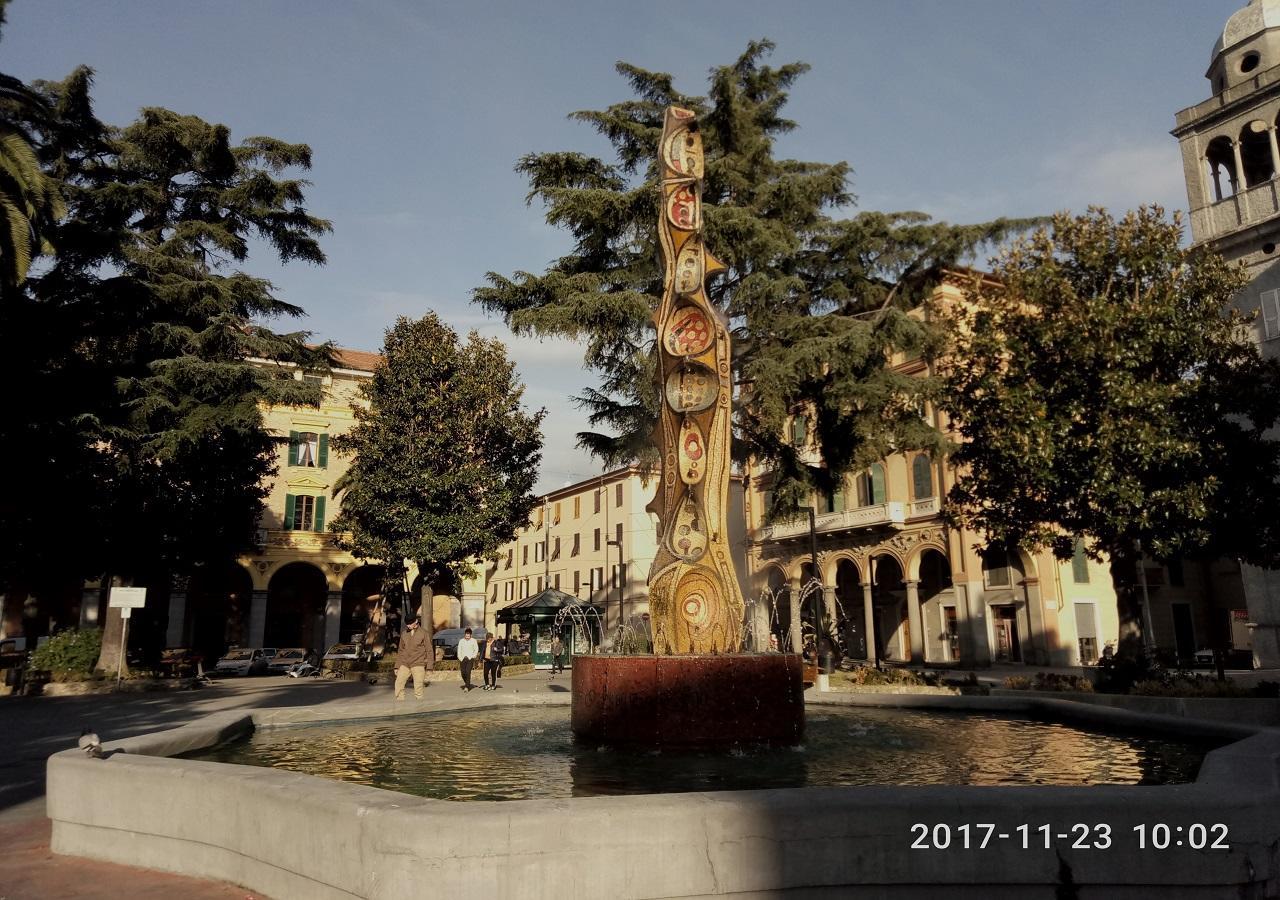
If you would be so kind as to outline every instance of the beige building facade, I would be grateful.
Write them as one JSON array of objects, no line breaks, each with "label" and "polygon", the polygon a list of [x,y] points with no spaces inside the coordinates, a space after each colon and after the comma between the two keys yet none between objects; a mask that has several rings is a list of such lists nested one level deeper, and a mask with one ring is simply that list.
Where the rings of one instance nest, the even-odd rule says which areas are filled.
[{"label": "beige building facade", "polygon": [[[1117,603],[1107,564],[1089,559],[1078,544],[1074,558],[1062,562],[1047,551],[1035,554],[989,543],[981,534],[948,526],[942,516],[946,495],[954,481],[954,469],[922,452],[892,455],[846,480],[841,490],[813,497],[813,536],[807,514],[789,521],[767,522],[771,476],[767,469],[752,468],[747,471],[746,512],[749,535],[749,629],[756,647],[789,647],[810,639],[815,613],[836,624],[845,654],[854,659],[937,665],[980,666],[996,663],[1071,666],[1094,664],[1118,635]],[[1231,601],[1239,604],[1238,569],[1230,560],[1211,564],[1171,561],[1165,565],[1148,559],[1144,566],[1154,644],[1189,659],[1198,648],[1212,646],[1229,626]],[[808,414],[797,409],[788,423],[788,441],[810,453],[809,463],[819,464]],[[957,274],[940,285],[937,300],[944,305],[962,301],[965,281]],[[930,422],[946,434],[950,423],[941,412],[925,409]],[[900,360],[903,372],[925,374],[925,362]]]},{"label": "beige building facade", "polygon": [[[1252,281],[1232,302],[1239,311],[1254,316],[1251,329],[1264,357],[1280,358],[1280,254],[1280,143],[1276,137],[1280,121],[1280,0],[1253,0],[1229,18],[1212,49],[1206,76],[1210,83],[1211,97],[1176,114],[1173,135],[1180,141],[1193,241],[1216,250],[1228,259],[1245,263]],[[1241,573],[1247,617],[1242,627],[1238,611],[1231,612],[1230,628],[1237,636],[1236,647],[1251,649],[1259,666],[1280,668],[1280,572],[1244,565]]]},{"label": "beige building facade", "polygon": [[[501,547],[497,558],[488,568],[485,621],[492,628],[496,612],[551,587],[602,607],[606,641],[612,641],[621,621],[637,631],[646,631],[649,611],[647,579],[657,548],[656,518],[646,508],[656,492],[656,476],[649,476],[639,467],[629,465],[547,493],[514,539]],[[737,548],[736,563],[740,581],[745,587],[745,534],[742,528],[742,480],[736,477],[731,484],[730,501],[733,545]]]}]

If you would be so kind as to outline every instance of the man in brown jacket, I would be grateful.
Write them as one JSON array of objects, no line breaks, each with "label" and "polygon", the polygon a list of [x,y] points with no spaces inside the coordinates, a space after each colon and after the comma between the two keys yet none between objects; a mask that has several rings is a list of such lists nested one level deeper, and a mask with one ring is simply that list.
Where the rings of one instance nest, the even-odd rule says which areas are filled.
[{"label": "man in brown jacket", "polygon": [[406,627],[402,633],[396,662],[395,697],[396,701],[403,701],[406,684],[412,673],[414,683],[414,695],[416,699],[422,699],[424,694],[425,668],[429,656],[433,651],[425,631],[421,629],[417,616],[407,620]]}]

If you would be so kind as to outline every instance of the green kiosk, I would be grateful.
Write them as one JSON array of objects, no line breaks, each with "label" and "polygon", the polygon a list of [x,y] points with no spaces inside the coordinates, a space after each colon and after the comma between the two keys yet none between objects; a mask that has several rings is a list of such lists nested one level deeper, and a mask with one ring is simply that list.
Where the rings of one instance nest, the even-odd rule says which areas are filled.
[{"label": "green kiosk", "polygon": [[559,622],[561,640],[566,650],[564,665],[571,668],[573,655],[591,652],[600,642],[604,609],[601,605],[582,601],[576,597],[554,588],[549,588],[497,611],[495,617],[497,624],[519,625],[522,632],[530,636],[530,652],[535,668],[548,669],[552,666],[551,643]]}]

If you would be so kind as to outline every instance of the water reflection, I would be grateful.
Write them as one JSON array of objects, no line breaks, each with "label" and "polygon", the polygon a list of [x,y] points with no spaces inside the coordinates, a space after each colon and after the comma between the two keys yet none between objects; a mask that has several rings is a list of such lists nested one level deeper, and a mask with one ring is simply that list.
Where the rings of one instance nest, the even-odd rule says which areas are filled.
[{"label": "water reflection", "polygon": [[493,710],[431,714],[413,719],[268,730],[196,758],[289,769],[433,798],[455,800],[498,800],[829,785],[971,784],[976,785],[1057,784],[1164,784],[1192,782],[1209,745],[1087,731],[1061,724],[983,715],[872,709],[826,709],[809,714],[804,744],[796,748],[739,747],[717,752],[624,750],[585,745],[572,739],[568,708],[508,707]]}]

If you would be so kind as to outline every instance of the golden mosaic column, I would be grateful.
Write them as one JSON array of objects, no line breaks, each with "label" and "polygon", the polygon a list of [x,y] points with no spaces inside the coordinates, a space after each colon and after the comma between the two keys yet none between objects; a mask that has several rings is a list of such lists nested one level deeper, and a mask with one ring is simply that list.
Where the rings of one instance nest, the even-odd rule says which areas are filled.
[{"label": "golden mosaic column", "polygon": [[703,147],[693,112],[670,106],[666,113],[659,154],[662,171],[662,207],[657,225],[665,263],[663,299],[655,314],[658,339],[658,377],[662,403],[655,439],[661,455],[661,478],[656,496],[648,508],[659,517],[659,546],[648,580],[655,653],[674,654],[738,652],[741,648],[744,605],[728,544],[727,522],[730,461],[732,387],[729,334],[723,317],[706,296],[705,279],[726,267],[704,249],[701,198],[704,170]]}]

